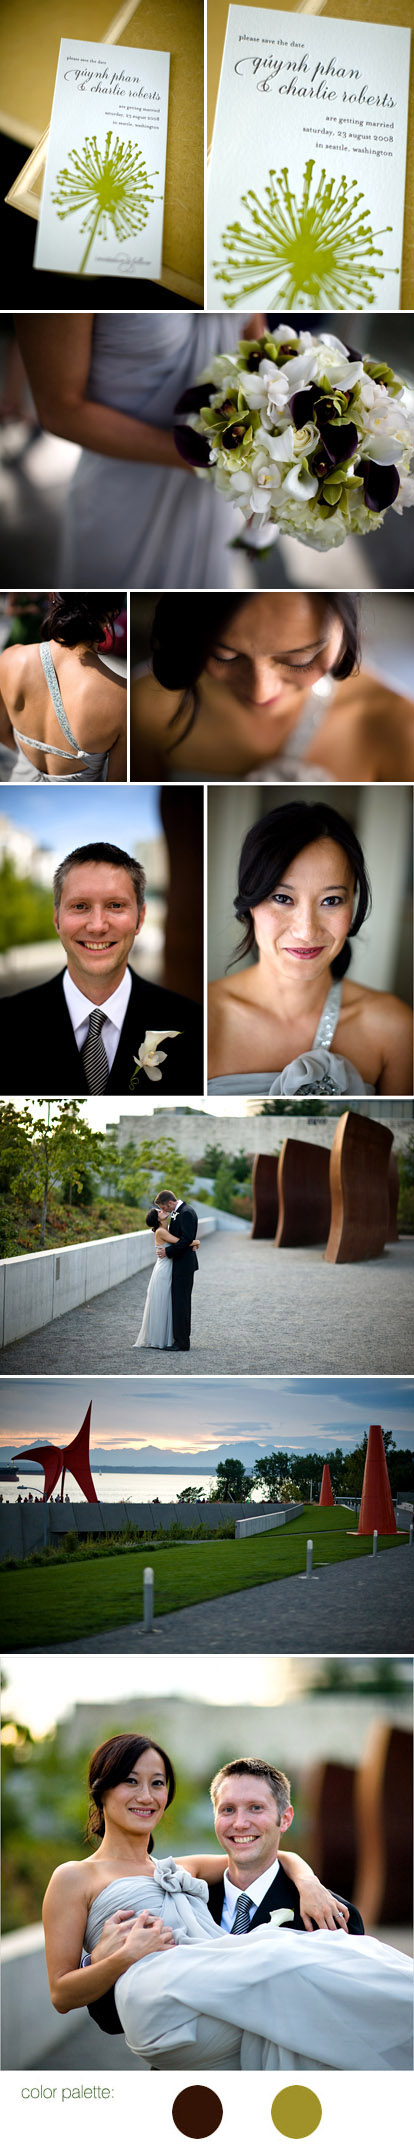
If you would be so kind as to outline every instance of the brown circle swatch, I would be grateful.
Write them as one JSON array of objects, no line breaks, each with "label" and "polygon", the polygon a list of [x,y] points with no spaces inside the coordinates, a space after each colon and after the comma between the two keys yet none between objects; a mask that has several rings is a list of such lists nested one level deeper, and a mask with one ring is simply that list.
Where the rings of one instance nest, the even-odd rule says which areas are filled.
[{"label": "brown circle swatch", "polygon": [[316,2094],[306,2086],[295,2084],[282,2089],[275,2098],[271,2108],[271,2115],[273,2123],[280,2133],[292,2139],[302,2139],[315,2131],[319,2125],[322,2117],[322,2106]]},{"label": "brown circle swatch", "polygon": [[223,2109],[221,2101],[217,2094],[206,2086],[192,2085],[182,2091],[175,2099],[172,2108],[172,2115],[175,2125],[182,2134],[194,2140],[206,2138],[214,2133],[220,2125],[223,2115]]}]

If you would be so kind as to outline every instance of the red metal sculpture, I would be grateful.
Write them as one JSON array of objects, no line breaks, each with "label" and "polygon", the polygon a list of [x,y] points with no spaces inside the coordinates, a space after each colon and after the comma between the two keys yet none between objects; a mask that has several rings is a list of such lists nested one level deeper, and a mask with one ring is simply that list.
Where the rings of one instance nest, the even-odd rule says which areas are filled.
[{"label": "red metal sculpture", "polygon": [[358,1534],[369,1535],[376,1529],[382,1534],[389,1535],[396,1533],[396,1523],[382,1431],[380,1425],[371,1425],[369,1429],[368,1444],[365,1465],[358,1530]]},{"label": "red metal sculpture", "polygon": [[319,1500],[319,1505],[328,1506],[334,1505],[334,1500],[329,1466],[325,1462],[323,1469],[321,1488]]},{"label": "red metal sculpture", "polygon": [[65,1448],[45,1445],[37,1445],[16,1453],[14,1461],[31,1459],[39,1462],[44,1470],[45,1478],[43,1496],[43,1503],[51,1497],[62,1470],[62,1478],[60,1498],[63,1500],[66,1471],[69,1469],[88,1501],[99,1504],[91,1474],[89,1460],[90,1425],[92,1404],[90,1404],[79,1432]]}]

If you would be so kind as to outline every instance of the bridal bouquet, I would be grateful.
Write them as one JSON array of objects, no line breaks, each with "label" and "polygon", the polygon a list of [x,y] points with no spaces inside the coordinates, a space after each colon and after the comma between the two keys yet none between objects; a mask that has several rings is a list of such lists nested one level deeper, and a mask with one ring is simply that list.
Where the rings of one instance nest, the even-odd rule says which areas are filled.
[{"label": "bridal bouquet", "polygon": [[240,341],[234,352],[217,354],[177,404],[177,414],[186,420],[175,428],[176,445],[184,459],[243,511],[246,543],[267,547],[279,533],[294,535],[321,551],[341,544],[348,534],[362,535],[380,528],[390,505],[399,513],[414,502],[414,474],[410,475],[414,444],[413,398],[387,363],[363,357],[331,334],[296,333],[284,324],[256,341]]}]

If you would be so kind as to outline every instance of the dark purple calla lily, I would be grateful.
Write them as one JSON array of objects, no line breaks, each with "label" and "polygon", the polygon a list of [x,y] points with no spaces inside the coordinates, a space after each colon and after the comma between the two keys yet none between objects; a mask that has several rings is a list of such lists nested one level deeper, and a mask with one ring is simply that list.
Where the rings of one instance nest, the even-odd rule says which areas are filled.
[{"label": "dark purple calla lily", "polygon": [[358,446],[358,435],[356,426],[352,423],[337,426],[328,422],[319,426],[323,448],[328,459],[330,467],[334,469],[347,460],[354,454]]},{"label": "dark purple calla lily", "polygon": [[366,506],[373,512],[378,513],[392,504],[396,498],[400,487],[400,480],[398,470],[395,465],[381,465],[369,459],[362,459],[357,472],[363,476],[364,484],[364,498]]},{"label": "dark purple calla lily", "polygon": [[312,422],[315,397],[317,391],[315,386],[294,393],[289,402],[289,406],[295,427],[299,431],[307,422]]},{"label": "dark purple calla lily", "polygon": [[197,413],[208,403],[209,398],[215,391],[213,382],[197,383],[190,387],[182,394],[175,407],[177,414],[183,414],[192,412]]},{"label": "dark purple calla lily", "polygon": [[176,426],[174,430],[174,441],[179,453],[183,459],[194,467],[204,467],[209,464],[210,456],[210,445],[207,439],[188,426]]}]

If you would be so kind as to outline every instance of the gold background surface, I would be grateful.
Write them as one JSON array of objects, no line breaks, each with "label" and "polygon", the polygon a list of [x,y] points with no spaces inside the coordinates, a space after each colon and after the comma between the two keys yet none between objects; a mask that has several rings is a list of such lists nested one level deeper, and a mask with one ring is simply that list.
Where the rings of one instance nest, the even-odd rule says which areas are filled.
[{"label": "gold background surface", "polygon": [[[163,260],[179,274],[199,285],[203,278],[203,0],[140,0],[116,45],[168,51],[171,55],[163,248]],[[110,0],[2,0],[0,22],[1,127],[20,141],[33,147],[49,124],[61,36],[100,41],[110,22]]]},{"label": "gold background surface", "polygon": [[[281,12],[322,15],[323,19],[345,20],[350,22],[405,27],[414,30],[414,0],[359,0],[327,0],[327,4],[322,10],[316,6],[298,9],[297,0],[284,0],[283,9],[274,8],[275,13]],[[407,162],[401,290],[401,308],[411,309],[414,305],[414,40],[412,37],[409,108],[408,113]],[[228,11],[228,0],[208,0],[207,81],[207,140],[211,142]],[[266,5],[266,0],[244,0],[244,4],[262,7]]]}]

